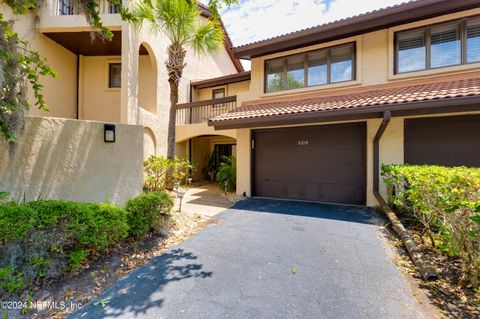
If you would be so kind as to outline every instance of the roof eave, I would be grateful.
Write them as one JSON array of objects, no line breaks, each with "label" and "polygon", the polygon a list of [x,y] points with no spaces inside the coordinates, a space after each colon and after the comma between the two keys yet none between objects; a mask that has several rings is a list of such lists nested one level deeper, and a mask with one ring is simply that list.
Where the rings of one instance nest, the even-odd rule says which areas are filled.
[{"label": "roof eave", "polygon": [[361,120],[379,118],[383,117],[383,112],[388,111],[392,112],[392,117],[435,114],[440,114],[457,112],[480,111],[480,96],[466,96],[462,97],[448,98],[431,100],[414,102],[372,106],[326,111],[307,112],[299,113],[268,116],[219,121],[209,121],[208,125],[213,127],[217,130],[266,127],[290,125],[332,122],[337,121],[346,121]]}]

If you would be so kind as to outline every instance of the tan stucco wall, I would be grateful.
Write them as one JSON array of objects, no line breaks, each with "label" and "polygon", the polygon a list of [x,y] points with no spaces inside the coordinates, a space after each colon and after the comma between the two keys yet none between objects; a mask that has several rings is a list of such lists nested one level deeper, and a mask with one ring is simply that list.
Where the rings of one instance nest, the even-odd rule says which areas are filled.
[{"label": "tan stucco wall", "polygon": [[109,63],[120,63],[121,56],[91,56],[82,58],[81,71],[81,85],[82,87],[80,109],[80,119],[89,120],[93,120],[111,122],[120,122],[120,106],[121,88],[108,88],[109,76]]},{"label": "tan stucco wall", "polygon": [[125,125],[116,125],[116,143],[105,143],[103,139],[104,130],[103,123],[95,122],[33,117],[27,117],[25,133],[20,137],[13,151],[4,140],[0,138],[0,190],[9,192],[12,198],[16,199],[25,196],[28,200],[40,197],[47,199],[51,198],[80,201],[88,201],[103,202],[107,200],[120,204],[141,192],[142,188],[143,131],[141,126]]},{"label": "tan stucco wall", "polygon": [[138,92],[138,105],[148,111],[155,114],[157,111],[157,85],[156,87],[157,73],[155,60],[151,59],[149,55],[142,55],[139,57]]},{"label": "tan stucco wall", "polygon": [[232,83],[225,85],[217,86],[209,88],[203,88],[198,90],[194,92],[193,97],[193,101],[200,101],[212,99],[212,91],[218,89],[225,88],[225,96],[234,96],[241,92],[248,92],[250,88],[250,81],[242,81],[240,82]]},{"label": "tan stucco wall", "polygon": [[[53,67],[58,74],[57,78],[53,79],[49,77],[42,77],[41,82],[44,86],[43,93],[50,110],[49,112],[44,112],[37,109],[33,104],[29,114],[34,115],[45,115],[55,117],[72,118],[76,118],[76,68],[77,58],[74,54],[37,31],[37,21],[35,18],[35,11],[31,13],[14,17],[15,23],[15,30],[19,35],[21,39],[29,42],[29,48],[40,52],[46,58],[49,65]],[[3,5],[0,5],[0,10],[5,18],[12,18],[10,9]],[[33,93],[29,90],[29,96],[31,101],[33,101]]]},{"label": "tan stucco wall", "polygon": [[237,136],[237,130],[231,129],[233,130],[215,130],[213,126],[208,126],[207,123],[199,123],[195,124],[191,124],[179,126],[176,127],[176,143],[182,142],[191,138],[192,138],[204,135],[220,135],[230,137],[235,139]]}]

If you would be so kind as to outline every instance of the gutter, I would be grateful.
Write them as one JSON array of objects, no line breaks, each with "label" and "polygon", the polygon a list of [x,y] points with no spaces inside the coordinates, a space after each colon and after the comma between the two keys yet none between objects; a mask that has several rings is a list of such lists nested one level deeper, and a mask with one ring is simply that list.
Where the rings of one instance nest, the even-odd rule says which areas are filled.
[{"label": "gutter", "polygon": [[383,120],[374,138],[373,153],[374,151],[373,157],[374,161],[373,166],[374,171],[373,190],[374,195],[381,207],[381,209],[385,214],[391,223],[394,230],[403,242],[413,262],[424,280],[432,280],[437,278],[438,276],[435,270],[431,264],[425,260],[420,250],[393,211],[389,206],[379,191],[379,174],[380,170],[379,151],[379,143],[381,138],[391,119],[391,112],[386,110],[383,114]]}]

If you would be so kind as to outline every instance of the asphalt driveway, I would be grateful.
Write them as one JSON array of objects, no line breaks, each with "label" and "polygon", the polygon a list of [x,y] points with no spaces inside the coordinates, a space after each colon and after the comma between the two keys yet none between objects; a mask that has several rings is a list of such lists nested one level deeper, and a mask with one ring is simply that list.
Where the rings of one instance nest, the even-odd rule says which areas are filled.
[{"label": "asphalt driveway", "polygon": [[411,287],[394,265],[389,254],[389,250],[380,236],[379,227],[385,220],[366,209],[334,205],[255,199],[249,199],[238,203],[219,215],[220,221],[167,253],[158,257],[146,266],[138,269],[114,285],[101,296],[70,317],[75,318],[302,318],[411,318],[419,319],[432,317],[413,296]]}]

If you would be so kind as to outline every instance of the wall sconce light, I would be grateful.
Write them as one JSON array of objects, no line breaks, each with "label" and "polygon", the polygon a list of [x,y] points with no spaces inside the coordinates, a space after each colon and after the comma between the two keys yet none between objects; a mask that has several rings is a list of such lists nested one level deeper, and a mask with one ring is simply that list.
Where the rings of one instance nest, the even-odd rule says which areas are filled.
[{"label": "wall sconce light", "polygon": [[115,132],[115,125],[113,124],[104,124],[104,142],[109,143],[115,143],[115,137],[116,139]]}]

